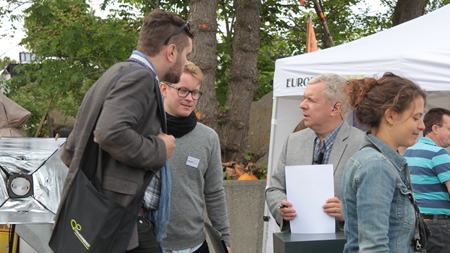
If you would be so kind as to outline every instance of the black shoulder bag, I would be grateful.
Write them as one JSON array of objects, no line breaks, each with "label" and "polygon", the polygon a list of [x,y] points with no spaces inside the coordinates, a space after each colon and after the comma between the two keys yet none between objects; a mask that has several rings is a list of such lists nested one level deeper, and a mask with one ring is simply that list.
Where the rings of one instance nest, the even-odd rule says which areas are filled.
[{"label": "black shoulder bag", "polygon": [[[81,253],[85,252],[108,253],[125,253],[132,235],[132,232],[136,224],[136,220],[139,208],[146,188],[152,177],[151,173],[146,174],[144,180],[144,187],[138,191],[135,198],[129,206],[124,206],[103,194],[100,187],[101,183],[98,177],[98,161],[100,147],[93,140],[93,128],[78,168],[74,176],[73,182],[68,190],[67,195],[64,201],[60,203],[60,209],[58,219],[54,227],[49,243],[50,248],[57,253]],[[107,94],[117,82],[122,77],[133,72],[143,67],[132,67],[123,71],[116,76],[108,89]],[[97,116],[97,120],[100,113],[100,111]]]}]

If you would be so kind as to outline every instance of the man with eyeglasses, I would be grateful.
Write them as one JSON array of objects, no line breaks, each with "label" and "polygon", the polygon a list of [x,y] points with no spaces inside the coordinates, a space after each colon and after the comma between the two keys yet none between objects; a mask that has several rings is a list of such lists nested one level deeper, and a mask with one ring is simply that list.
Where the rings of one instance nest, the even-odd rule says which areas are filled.
[{"label": "man with eyeglasses", "polygon": [[427,253],[450,253],[450,155],[447,149],[450,145],[450,110],[443,108],[431,108],[425,115],[423,120],[425,125],[423,132],[424,137],[421,137],[416,144],[406,149],[404,156],[408,164],[411,176],[412,189],[420,211],[431,232],[431,236],[428,241],[425,247]]},{"label": "man with eyeglasses", "polygon": [[207,214],[213,226],[221,233],[230,253],[230,240],[229,225],[225,199],[225,192],[222,184],[223,176],[219,138],[214,130],[198,122],[194,110],[202,94],[199,90],[204,77],[200,68],[191,62],[186,65],[179,83],[171,83],[163,80],[159,86],[164,97],[164,105],[167,115],[168,133],[176,137],[177,146],[169,160],[171,171],[172,186],[170,219],[167,229],[167,237],[163,241],[164,253],[210,253],[208,245],[205,239],[203,211],[206,205]]},{"label": "man with eyeglasses", "polygon": [[135,198],[142,199],[143,190],[147,189],[145,196],[147,201],[135,201],[138,205],[129,208],[136,211],[136,216],[125,219],[133,222],[122,222],[120,226],[120,234],[131,239],[123,241],[118,240],[110,242],[118,248],[126,248],[128,253],[152,253],[161,251],[159,242],[164,238],[169,215],[170,181],[169,169],[165,164],[175,148],[175,137],[166,133],[166,121],[162,96],[159,87],[159,79],[178,84],[184,67],[187,63],[187,56],[192,50],[192,36],[187,22],[177,14],[158,9],[151,12],[145,17],[140,31],[137,48],[126,61],[116,64],[107,70],[96,82],[87,93],[79,110],[74,128],[61,151],[61,159],[70,168],[66,179],[62,199],[66,197],[67,190],[71,185],[87,143],[93,131],[94,140],[101,148],[99,156],[102,171],[101,192],[127,208]]},{"label": "man with eyeglasses", "polygon": [[289,221],[296,217],[296,212],[291,203],[286,198],[285,166],[294,165],[333,164],[334,174],[334,188],[335,196],[327,200],[323,207],[323,211],[332,217],[336,218],[337,224],[336,229],[342,229],[343,218],[340,197],[340,188],[344,166],[349,158],[357,151],[364,138],[364,133],[360,130],[348,125],[343,119],[348,111],[348,107],[344,102],[345,98],[340,89],[347,81],[344,77],[334,74],[321,74],[310,80],[304,91],[304,100],[300,103],[300,107],[303,111],[303,117],[306,129],[290,134],[285,143],[278,161],[278,165],[270,179],[270,186],[266,191],[266,201],[272,214],[282,231],[289,231]]}]

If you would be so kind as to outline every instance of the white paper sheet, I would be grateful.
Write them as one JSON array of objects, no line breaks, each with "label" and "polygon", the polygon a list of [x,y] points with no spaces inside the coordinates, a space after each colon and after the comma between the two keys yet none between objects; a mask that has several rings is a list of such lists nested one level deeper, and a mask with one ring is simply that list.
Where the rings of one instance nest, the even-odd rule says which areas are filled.
[{"label": "white paper sheet", "polygon": [[328,199],[334,197],[333,164],[328,164],[324,165],[285,166],[287,200],[292,203],[297,215],[294,219],[290,221],[291,233],[335,233],[335,218],[328,215],[324,212],[322,207]]}]

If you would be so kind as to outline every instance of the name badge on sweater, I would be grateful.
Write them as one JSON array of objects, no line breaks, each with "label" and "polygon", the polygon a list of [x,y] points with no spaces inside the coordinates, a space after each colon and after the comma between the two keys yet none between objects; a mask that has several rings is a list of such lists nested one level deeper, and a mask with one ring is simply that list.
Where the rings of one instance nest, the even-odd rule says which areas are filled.
[{"label": "name badge on sweater", "polygon": [[188,157],[186,163],[186,165],[196,168],[198,168],[198,167],[200,160],[196,158],[189,156]]}]

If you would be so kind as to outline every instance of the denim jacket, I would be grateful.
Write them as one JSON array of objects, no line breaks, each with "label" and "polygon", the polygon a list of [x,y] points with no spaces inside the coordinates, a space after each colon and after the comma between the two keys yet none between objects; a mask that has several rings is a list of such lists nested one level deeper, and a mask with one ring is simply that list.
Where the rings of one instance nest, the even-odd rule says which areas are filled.
[{"label": "denim jacket", "polygon": [[344,230],[347,241],[343,252],[389,252],[404,253],[415,252],[410,243],[414,235],[415,223],[415,213],[413,205],[408,197],[411,187],[408,168],[405,159],[380,139],[373,135],[367,134],[364,141],[361,145],[360,150],[352,156],[345,166],[341,189],[342,207],[345,220]]}]

